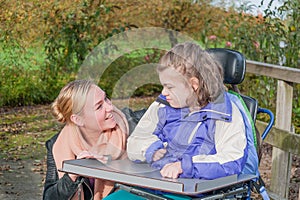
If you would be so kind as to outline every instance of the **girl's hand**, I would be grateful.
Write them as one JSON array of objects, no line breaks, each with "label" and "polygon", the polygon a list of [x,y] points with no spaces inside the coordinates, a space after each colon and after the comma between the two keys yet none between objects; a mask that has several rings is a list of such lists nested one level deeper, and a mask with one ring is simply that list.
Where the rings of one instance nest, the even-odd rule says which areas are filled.
[{"label": "girl's hand", "polygon": [[167,151],[166,149],[161,149],[157,150],[153,155],[153,158],[152,159],[154,163],[155,161],[159,160],[164,157],[164,156]]},{"label": "girl's hand", "polygon": [[173,163],[169,163],[164,166],[161,170],[160,172],[163,177],[170,178],[174,178],[172,179],[178,178],[178,177],[183,171],[182,172],[181,162],[180,161]]}]

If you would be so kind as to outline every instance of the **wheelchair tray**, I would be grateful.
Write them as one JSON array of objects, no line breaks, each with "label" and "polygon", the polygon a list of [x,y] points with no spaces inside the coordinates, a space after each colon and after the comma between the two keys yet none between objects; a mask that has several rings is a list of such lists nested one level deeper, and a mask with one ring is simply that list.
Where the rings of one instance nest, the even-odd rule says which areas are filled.
[{"label": "wheelchair tray", "polygon": [[159,170],[154,169],[149,166],[149,164],[143,163],[135,163],[127,159],[123,160],[118,160],[112,161],[107,164],[104,164],[97,160],[93,159],[79,159],[75,160],[68,160],[63,162],[62,170],[59,171],[89,177],[99,178],[113,181],[125,184],[153,189],[187,195],[195,195],[219,189],[239,183],[247,182],[256,177],[255,175],[246,174],[238,175],[240,176],[235,175],[209,180],[181,178],[175,179],[163,178],[160,174]]}]

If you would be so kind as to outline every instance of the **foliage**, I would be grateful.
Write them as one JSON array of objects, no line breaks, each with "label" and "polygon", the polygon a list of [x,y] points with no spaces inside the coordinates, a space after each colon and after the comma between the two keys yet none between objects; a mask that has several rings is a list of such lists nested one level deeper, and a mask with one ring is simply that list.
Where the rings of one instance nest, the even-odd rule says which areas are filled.
[{"label": "foliage", "polygon": [[[211,6],[211,1],[198,0],[194,1],[184,0],[161,1],[157,0],[151,1],[142,0],[138,1],[115,0],[91,0],[59,1],[55,0],[43,1],[12,0],[10,1],[0,0],[2,12],[0,14],[0,59],[1,74],[0,81],[0,105],[25,105],[49,102],[56,96],[60,88],[66,83],[76,78],[76,73],[82,62],[92,49],[102,41],[115,34],[133,27],[144,27],[155,26],[179,31],[188,35],[201,42],[204,47],[224,47],[239,50],[245,55],[247,59],[276,64],[280,63],[290,67],[299,67],[299,28],[300,8],[298,0],[285,1],[276,11],[271,10],[271,1],[269,6],[264,12],[255,16],[248,13],[257,7],[247,2],[239,8],[226,5],[227,10]],[[157,61],[161,54],[144,50],[137,52],[132,52],[118,59],[109,67],[99,84],[111,94],[118,78],[136,66]],[[257,98],[263,107],[275,109],[276,85],[276,80],[265,77],[259,77],[252,75],[247,75],[245,82],[241,86],[241,90],[246,93]],[[296,122],[296,126],[299,127],[299,98],[300,92],[298,83],[294,88],[293,118]],[[135,95],[144,95],[159,91],[159,87],[148,86],[136,89]],[[284,41],[287,45],[283,48],[279,47],[279,41]],[[171,42],[175,44],[174,36],[170,35]],[[124,97],[126,90],[124,94],[118,93],[118,97]],[[150,55],[150,60],[145,60],[145,57]]]},{"label": "foliage", "polygon": [[[109,25],[118,22],[118,19],[111,16],[120,9],[118,6],[108,4],[103,0],[94,0],[90,1],[82,0],[78,0],[76,4],[72,3],[67,5],[65,2],[58,2],[52,5],[52,7],[49,11],[45,13],[45,21],[49,27],[53,27],[44,35],[45,41],[44,41],[46,56],[47,54],[46,61],[44,79],[53,82],[54,84],[60,81],[62,77],[71,77],[67,81],[58,86],[60,88],[74,78],[79,68],[86,57],[100,42],[113,35],[125,30],[126,28],[130,28],[130,25],[118,23],[120,26]],[[54,88],[56,92],[59,89]]]},{"label": "foliage", "polygon": [[205,31],[205,37],[210,34],[212,34],[212,30],[208,30],[207,26],[214,27],[216,23],[217,23],[224,18],[224,12],[221,8],[213,7],[210,3],[211,1],[204,0],[192,1],[188,0],[184,0],[158,1],[160,0],[149,1],[145,0],[135,1],[120,0],[116,1],[112,0],[108,0],[108,2],[112,2],[123,10],[115,14],[115,18],[116,17],[120,19],[126,19],[126,23],[133,24],[139,28],[146,27],[160,27],[177,31],[184,33],[192,37],[196,40],[200,40],[200,33]]},{"label": "foliage", "polygon": [[44,10],[45,6],[45,2],[36,0],[29,1],[23,0],[14,0],[10,1],[4,0],[0,1],[1,6],[0,19],[0,41],[6,41],[8,42],[13,41],[17,42],[20,46],[25,47],[31,47],[37,43],[37,41],[41,40],[41,36],[43,35],[43,30],[45,30],[45,27],[42,21],[42,14],[41,10]]},{"label": "foliage", "polygon": [[[131,77],[126,78],[126,74],[136,67],[141,66],[147,64],[151,61],[153,63],[158,63],[161,54],[160,50],[146,49],[137,50],[124,55],[113,62],[104,73],[99,83],[100,87],[104,89],[107,92],[108,96],[112,96],[113,91],[114,93],[114,98],[128,98],[132,96],[151,96],[155,94],[160,92],[162,88],[160,85],[150,84],[144,85],[136,89],[132,95],[130,92],[137,79],[140,79],[146,80],[145,82],[150,83],[151,77],[151,74],[144,74],[138,73],[135,77],[136,79],[130,78]],[[121,77],[126,79],[122,86],[122,90],[114,89],[118,81]],[[147,81],[146,79],[150,79]]]},{"label": "foliage", "polygon": [[15,41],[14,43],[10,43],[8,44],[3,42],[0,48],[2,51],[0,62],[0,75],[0,105],[17,105],[36,104],[45,101],[47,101],[44,89],[44,85],[40,79],[40,68],[39,64],[42,62],[34,55],[34,49],[27,50],[23,48]]},{"label": "foliage", "polygon": [[0,75],[0,106],[18,106],[31,105],[51,102],[57,95],[62,86],[75,76],[69,75],[67,76],[61,76],[54,81],[51,76],[46,79],[42,79],[45,75],[44,66],[45,55],[43,51],[41,51],[41,47],[27,48],[22,47],[18,42],[11,39],[10,42],[2,42],[0,48],[2,53],[0,55]]},{"label": "foliage", "polygon": [[[298,0],[285,1],[277,10],[271,10],[272,0],[264,11],[264,13],[260,13],[256,16],[247,13],[251,12],[257,6],[247,3],[243,5],[235,11],[236,8],[231,7],[226,15],[225,20],[207,27],[212,30],[205,30],[201,40],[205,45],[205,47],[224,47],[234,49],[243,53],[248,59],[267,63],[285,65],[290,67],[299,68],[300,56],[299,42],[300,36],[299,26],[300,14],[299,10],[300,4]],[[258,99],[260,106],[269,108],[275,112],[275,104],[277,81],[271,78],[247,74],[246,78],[241,87],[242,92]],[[292,119],[296,126],[296,132],[299,132],[300,123],[299,112],[299,84],[294,86],[293,114]],[[216,19],[212,18],[205,23],[209,24]],[[213,35],[207,35],[207,32],[213,32]],[[281,40],[284,42],[282,46]]]},{"label": "foliage", "polygon": [[[40,85],[38,80],[35,79],[38,77],[32,76],[27,71],[20,68],[15,67],[13,68],[1,68],[0,70],[1,76],[0,81],[1,85],[0,92],[1,92],[0,99],[0,104],[5,105],[23,105],[29,103],[38,103],[42,100],[43,94],[41,90],[42,83]],[[18,76],[19,73],[22,76]],[[42,96],[39,95],[42,94]]]},{"label": "foliage", "polygon": [[77,1],[76,4],[72,4],[68,7],[62,2],[58,2],[52,5],[52,8],[46,13],[44,18],[49,27],[53,27],[49,31],[45,33],[45,47],[47,58],[47,70],[55,76],[60,72],[76,72],[81,63],[89,51],[100,42],[103,40],[104,36],[103,32],[99,29],[105,25],[101,18],[109,9],[104,6],[103,1]]},{"label": "foliage", "polygon": [[[84,0],[70,1],[57,1],[53,0],[44,2],[35,1],[29,2],[25,0],[19,1],[2,1],[3,12],[0,13],[0,46],[1,50],[0,57],[4,59],[0,61],[1,71],[0,84],[0,106],[5,105],[15,106],[16,105],[27,105],[51,102],[57,95],[59,90],[68,82],[74,79],[77,71],[81,63],[89,52],[100,42],[114,32],[124,31],[123,27],[112,28],[116,20],[109,15],[116,7],[104,4],[103,0],[96,0],[88,1]],[[41,30],[37,32],[36,29]]]}]

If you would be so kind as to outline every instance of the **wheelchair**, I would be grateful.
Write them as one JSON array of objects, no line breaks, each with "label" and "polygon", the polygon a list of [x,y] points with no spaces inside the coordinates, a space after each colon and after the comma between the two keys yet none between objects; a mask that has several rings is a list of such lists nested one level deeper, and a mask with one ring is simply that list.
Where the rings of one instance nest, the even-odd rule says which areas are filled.
[{"label": "wheelchair", "polygon": [[[260,176],[257,176],[252,179],[244,181],[215,190],[207,192],[201,195],[182,195],[166,193],[164,194],[158,194],[146,188],[148,187],[142,183],[136,186],[128,185],[121,183],[116,183],[114,190],[112,192],[105,200],[116,199],[149,199],[153,200],[168,199],[201,199],[205,200],[210,199],[251,199],[251,193],[254,189],[262,195],[263,199],[269,199],[264,187],[264,183]],[[261,141],[265,139],[267,135],[270,131],[274,123],[274,115],[270,110],[258,107],[258,101],[254,98],[241,94],[238,89],[237,85],[243,82],[246,71],[246,61],[244,56],[240,52],[228,49],[220,48],[212,48],[207,51],[216,58],[222,66],[224,70],[224,84],[230,85],[232,90],[241,98],[249,112],[253,122],[255,124],[257,114],[264,113],[268,115],[270,119],[266,128],[262,134],[260,135],[257,130],[255,136],[256,140],[258,157],[261,158],[260,153],[260,147]],[[136,120],[132,122],[137,124],[139,116],[141,118],[141,111],[138,111],[137,117],[131,115],[130,120]],[[132,111],[130,114],[135,115]]]}]

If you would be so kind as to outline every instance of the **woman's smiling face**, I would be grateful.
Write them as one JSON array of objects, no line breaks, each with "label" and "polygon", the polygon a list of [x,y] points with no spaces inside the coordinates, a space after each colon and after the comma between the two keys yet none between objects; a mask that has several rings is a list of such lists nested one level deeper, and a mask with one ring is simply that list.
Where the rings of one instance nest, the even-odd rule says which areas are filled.
[{"label": "woman's smiling face", "polygon": [[115,127],[116,126],[116,122],[114,118],[112,113],[113,109],[113,106],[111,102],[106,96],[105,92],[95,85],[92,85],[88,93],[87,99],[85,105],[83,109],[82,117],[84,126],[83,127],[88,131],[92,131],[101,132]]}]

